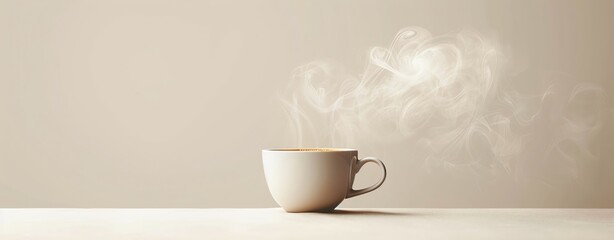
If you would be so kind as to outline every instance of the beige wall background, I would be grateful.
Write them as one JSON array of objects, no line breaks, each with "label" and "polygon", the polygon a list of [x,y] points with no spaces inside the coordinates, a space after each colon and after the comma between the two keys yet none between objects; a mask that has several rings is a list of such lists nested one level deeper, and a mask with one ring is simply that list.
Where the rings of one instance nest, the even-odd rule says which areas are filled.
[{"label": "beige wall background", "polygon": [[[389,171],[387,182],[375,192],[345,201],[343,207],[614,207],[614,158],[612,125],[614,61],[614,1],[245,1],[0,1],[0,207],[275,207],[267,189],[261,166],[260,149],[272,147],[291,147],[283,115],[275,96],[287,83],[291,70],[300,65],[316,59],[334,59],[357,73],[364,66],[367,50],[373,46],[387,46],[400,28],[419,25],[436,35],[467,28],[495,37],[511,51],[516,77],[536,76],[545,71],[562,72],[578,80],[602,84],[606,99],[604,110],[608,118],[591,147],[599,154],[599,160],[578,161],[579,175],[570,179],[564,175],[554,184],[516,176],[502,175],[479,178],[467,171],[444,170],[424,171],[415,159],[395,151],[377,152],[361,151],[361,156],[376,155],[384,159]],[[364,186],[377,179],[377,169],[370,165],[359,175],[357,185]],[[551,174],[550,168],[534,168],[532,175]]]}]

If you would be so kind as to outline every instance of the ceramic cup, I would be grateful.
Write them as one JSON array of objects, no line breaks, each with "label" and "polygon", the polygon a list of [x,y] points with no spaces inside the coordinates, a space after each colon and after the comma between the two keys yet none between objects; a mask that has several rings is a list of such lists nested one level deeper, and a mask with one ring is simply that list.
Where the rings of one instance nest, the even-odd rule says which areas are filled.
[{"label": "ceramic cup", "polygon": [[[269,190],[277,203],[287,212],[331,212],[345,199],[370,192],[381,186],[386,177],[386,168],[381,160],[370,157],[358,160],[358,151],[354,149],[328,148],[298,148],[296,149],[264,149],[262,153],[264,171]],[[355,176],[362,166],[369,162],[377,164],[381,169],[383,173],[379,181],[370,187],[358,190],[352,188]]]}]

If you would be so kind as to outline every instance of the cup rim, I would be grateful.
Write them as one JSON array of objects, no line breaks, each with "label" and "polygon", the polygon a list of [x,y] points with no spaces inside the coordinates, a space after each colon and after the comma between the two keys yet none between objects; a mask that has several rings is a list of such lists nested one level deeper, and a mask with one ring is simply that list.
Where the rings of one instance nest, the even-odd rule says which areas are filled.
[{"label": "cup rim", "polygon": [[264,149],[261,151],[266,152],[296,152],[311,153],[342,152],[350,152],[357,151],[357,149],[345,148],[267,148],[269,149]]}]

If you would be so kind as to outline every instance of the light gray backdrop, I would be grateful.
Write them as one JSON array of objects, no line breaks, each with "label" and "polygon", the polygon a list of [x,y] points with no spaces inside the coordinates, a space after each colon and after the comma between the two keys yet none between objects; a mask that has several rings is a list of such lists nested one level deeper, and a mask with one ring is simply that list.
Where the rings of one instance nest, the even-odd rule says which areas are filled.
[{"label": "light gray backdrop", "polygon": [[[313,60],[332,59],[343,64],[351,72],[360,73],[367,60],[367,50],[374,46],[387,46],[398,31],[406,26],[419,26],[437,35],[468,28],[497,40],[508,53],[512,71],[507,76],[514,79],[539,78],[545,72],[562,73],[577,81],[600,84],[604,91],[604,124],[589,146],[599,159],[580,159],[574,163],[574,174],[555,175],[547,164],[528,164],[529,174],[498,174],[486,177],[453,168],[424,170],[416,159],[401,151],[361,152],[360,156],[379,155],[389,167],[389,177],[383,187],[372,193],[345,201],[344,207],[614,207],[614,158],[612,126],[614,59],[614,5],[612,1],[227,1],[14,1],[0,0],[0,207],[275,207],[267,189],[261,167],[260,150],[267,147],[293,146],[276,94],[286,86],[291,72],[296,67]],[[376,179],[378,172],[370,165],[359,176],[358,186],[365,186]],[[549,182],[521,176],[538,176],[542,173],[549,176]],[[526,159],[529,163],[540,159]]]}]

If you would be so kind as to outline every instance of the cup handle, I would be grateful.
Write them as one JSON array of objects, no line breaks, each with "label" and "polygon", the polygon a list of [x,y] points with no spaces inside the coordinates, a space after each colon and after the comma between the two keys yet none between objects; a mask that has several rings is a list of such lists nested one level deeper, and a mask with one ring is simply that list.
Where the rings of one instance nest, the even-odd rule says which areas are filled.
[{"label": "cup handle", "polygon": [[[372,191],[378,188],[382,185],[386,178],[386,168],[383,162],[380,160],[376,158],[372,157],[368,157],[357,161],[355,165],[353,170],[352,175],[355,176],[355,174],[359,172],[363,165],[364,165],[369,162],[372,162],[378,165],[383,171],[383,175],[379,181],[375,184],[369,187],[362,189],[358,190],[354,190],[351,185],[349,189],[348,188],[348,193],[346,194],[346,198],[349,198],[367,193]],[[353,180],[352,183],[353,185]]]}]

